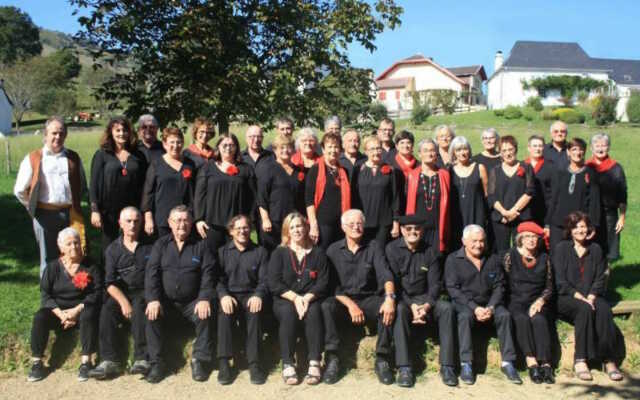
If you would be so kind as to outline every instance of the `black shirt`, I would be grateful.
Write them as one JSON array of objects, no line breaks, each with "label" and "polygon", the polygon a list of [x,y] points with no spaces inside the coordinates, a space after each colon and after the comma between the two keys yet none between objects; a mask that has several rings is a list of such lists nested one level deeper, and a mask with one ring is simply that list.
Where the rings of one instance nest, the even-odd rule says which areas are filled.
[{"label": "black shirt", "polygon": [[552,195],[547,212],[547,216],[545,220],[545,225],[564,226],[565,218],[571,213],[577,211],[581,211],[589,215],[591,221],[595,226],[599,226],[600,218],[600,191],[595,172],[591,167],[587,166],[575,173],[569,171],[568,167],[563,170],[556,170],[552,177]]},{"label": "black shirt", "polygon": [[81,272],[89,273],[89,283],[84,289],[80,289],[74,285],[73,280],[64,267],[59,258],[47,264],[42,276],[40,284],[41,302],[41,308],[53,309],[57,308],[64,309],[72,308],[80,304],[91,305],[97,305],[101,297],[102,285],[102,277],[100,271],[94,266],[89,266],[83,262],[77,270],[76,275]]},{"label": "black shirt", "polygon": [[149,211],[153,213],[155,226],[168,228],[168,219],[171,209],[179,205],[192,206],[196,176],[196,171],[195,166],[191,160],[184,158],[180,170],[176,170],[167,163],[163,157],[160,157],[152,162],[147,172],[146,177],[141,204],[141,210],[143,213]]},{"label": "black shirt", "polygon": [[219,298],[231,294],[252,294],[264,299],[267,294],[267,280],[268,254],[266,250],[262,247],[250,242],[244,251],[239,251],[232,240],[218,249],[218,259],[221,271],[217,287],[217,293]]},{"label": "black shirt", "polygon": [[210,301],[215,297],[215,288],[217,278],[215,257],[211,253],[205,241],[198,241],[192,236],[186,240],[180,252],[172,234],[167,234],[157,240],[153,247],[147,267],[145,279],[145,298],[147,302],[158,301],[165,299],[182,303],[188,303],[196,299]]},{"label": "black shirt", "polygon": [[439,297],[442,284],[442,272],[438,254],[431,248],[427,248],[426,244],[421,240],[417,247],[416,251],[411,251],[408,247],[404,238],[401,237],[387,244],[385,251],[390,267],[394,274],[399,285],[396,291],[400,293],[401,299],[407,304],[414,304],[421,305],[427,303],[432,307],[434,307]]},{"label": "black shirt", "polygon": [[515,247],[508,250],[504,256],[503,263],[507,284],[507,290],[510,303],[514,303],[528,307],[539,298],[544,299],[546,305],[553,294],[553,273],[549,256],[544,252],[537,254],[536,263],[531,268],[527,268],[518,250]]},{"label": "black shirt", "polygon": [[327,259],[323,250],[318,247],[313,247],[311,251],[299,262],[294,252],[288,247],[280,246],[275,249],[270,258],[268,273],[268,279],[269,289],[274,297],[279,297],[284,293],[290,290],[299,295],[310,293],[314,294],[317,299],[325,296],[328,288],[329,274]]},{"label": "black shirt", "polygon": [[383,164],[376,169],[375,176],[373,170],[364,164],[355,170],[352,181],[353,195],[352,194],[354,208],[361,209],[365,216],[365,227],[374,227],[387,226],[392,224],[394,218],[402,214],[401,204],[405,204],[401,201],[401,189],[399,186],[398,172],[391,169],[389,165]]},{"label": "black shirt", "polygon": [[627,205],[627,186],[626,177],[622,166],[617,162],[613,167],[606,171],[601,173],[596,172],[597,180],[601,195],[601,202],[604,209],[610,213],[614,213],[622,205]]},{"label": "black shirt", "polygon": [[530,203],[530,206],[532,214],[532,219],[541,225],[544,225],[545,216],[551,200],[552,192],[552,176],[556,173],[556,169],[551,162],[545,160],[544,162],[537,172],[534,171],[534,177],[535,193]]},{"label": "black shirt", "polygon": [[394,143],[391,143],[391,147],[388,151],[383,148],[382,159],[383,163],[390,165],[391,165],[397,154],[397,150]]},{"label": "black shirt", "polygon": [[133,253],[124,245],[122,235],[110,244],[105,251],[105,288],[114,285],[121,289],[125,293],[144,289],[145,279],[145,272],[152,248],[152,244],[146,244],[138,243]]},{"label": "black shirt", "polygon": [[[339,178],[338,170],[336,168],[336,178],[331,173],[329,167],[325,167],[325,172],[326,184],[322,198],[316,209],[316,217],[319,223],[325,225],[338,224],[341,216],[341,194],[340,187],[337,182]],[[316,163],[310,169],[306,177],[305,188],[305,207],[314,205],[314,200],[316,184],[319,169]]]},{"label": "black shirt", "polygon": [[503,303],[504,289],[504,274],[500,259],[496,255],[492,255],[487,258],[482,259],[481,269],[479,271],[474,265],[466,256],[464,247],[448,255],[445,265],[445,281],[447,290],[453,301],[460,305],[466,305],[472,310],[479,306],[485,307],[496,306]]},{"label": "black shirt", "polygon": [[469,175],[465,177],[458,176],[453,166],[450,167],[451,186],[450,187],[450,219],[451,223],[452,239],[459,243],[464,227],[470,224],[474,224],[484,226],[486,221],[485,212],[487,207],[485,198],[483,182],[480,173],[480,164],[476,162],[473,166]]},{"label": "black shirt", "polygon": [[416,207],[415,214],[425,221],[424,225],[425,229],[434,229],[438,227],[440,204],[441,191],[439,174],[434,174],[433,176],[429,177],[421,173],[417,188],[416,199]]},{"label": "black shirt", "polygon": [[[534,172],[530,165],[520,162],[516,171],[511,177],[506,175],[501,164],[489,172],[488,187],[488,205],[492,208],[491,219],[496,222],[502,220],[502,214],[493,206],[498,201],[507,211],[515,205],[522,195],[526,194],[534,197],[535,191]],[[520,214],[515,221],[526,221],[532,219],[530,201],[525,208],[520,210]]]},{"label": "black shirt", "polygon": [[356,170],[367,161],[368,157],[358,151],[356,157],[355,163],[352,163],[349,158],[346,157],[344,153],[341,154],[339,160],[340,165],[345,169],[350,182],[353,182],[353,177],[355,169]]},{"label": "black shirt", "polygon": [[272,151],[263,148],[259,154],[258,158],[254,161],[249,153],[248,149],[243,150],[241,154],[242,160],[243,162],[253,168],[255,176],[259,177],[267,171],[268,169],[273,167],[273,162],[275,157]]},{"label": "black shirt", "polygon": [[552,143],[545,144],[543,151],[543,157],[546,161],[550,161],[556,168],[561,170],[566,169],[569,165],[569,160],[566,147],[566,141],[563,148],[559,151],[554,147]]},{"label": "black shirt", "polygon": [[299,167],[292,165],[293,169],[291,175],[287,174],[286,170],[278,162],[272,162],[270,168],[266,169],[258,178],[257,183],[258,190],[257,201],[257,205],[267,211],[272,222],[281,223],[288,214],[294,211],[301,212],[304,216],[306,213],[304,204],[305,180],[305,174]]},{"label": "black shirt", "polygon": [[360,245],[355,254],[348,249],[345,238],[330,245],[327,251],[327,257],[330,262],[330,290],[336,295],[343,295],[357,299],[384,293],[384,286],[386,282],[393,282],[393,277],[383,253],[382,248],[374,241]]},{"label": "black shirt", "polygon": [[147,162],[142,154],[134,151],[129,154],[126,163],[122,163],[112,152],[100,149],[93,156],[91,168],[90,198],[92,211],[100,212],[117,218],[122,209],[129,206],[139,207],[140,205],[147,166]]},{"label": "black shirt", "polygon": [[210,159],[211,158],[206,158],[199,154],[198,154],[188,148],[183,151],[183,155],[184,159],[189,159],[195,166],[196,173],[204,164],[209,163]]},{"label": "black shirt", "polygon": [[501,164],[502,160],[499,154],[495,157],[488,157],[482,153],[478,153],[472,157],[472,161],[477,162],[485,167],[487,172],[497,166]]},{"label": "black shirt", "polygon": [[146,147],[143,142],[139,140],[136,147],[139,152],[143,155],[145,159],[147,164],[149,164],[158,158],[162,156],[165,152],[164,148],[161,142],[157,140],[153,142],[153,143],[150,147]]},{"label": "black shirt", "polygon": [[578,257],[572,240],[567,240],[559,243],[554,250],[553,255],[553,262],[555,274],[556,285],[559,295],[572,296],[577,292],[581,293],[585,297],[591,294],[602,296],[605,294],[605,288],[607,264],[600,247],[597,243],[590,243],[585,253],[582,258]]}]

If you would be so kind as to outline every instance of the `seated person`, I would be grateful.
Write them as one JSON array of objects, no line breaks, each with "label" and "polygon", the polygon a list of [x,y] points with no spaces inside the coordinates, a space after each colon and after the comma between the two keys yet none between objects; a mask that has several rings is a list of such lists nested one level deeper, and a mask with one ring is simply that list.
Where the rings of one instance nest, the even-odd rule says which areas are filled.
[{"label": "seated person", "polygon": [[472,365],[473,357],[472,327],[477,323],[485,323],[492,322],[496,328],[502,357],[502,371],[511,382],[518,384],[522,382],[513,364],[516,358],[516,354],[512,334],[512,323],[509,311],[503,306],[504,288],[504,274],[499,258],[495,255],[485,257],[486,237],[484,229],[478,225],[471,225],[465,227],[463,231],[463,247],[448,256],[445,265],[445,283],[457,313],[459,353],[461,364],[461,380],[467,384],[475,384],[475,376]]},{"label": "seated person", "polygon": [[392,384],[393,376],[388,361],[391,354],[392,336],[392,327],[395,311],[395,292],[393,278],[381,248],[374,240],[367,242],[363,241],[365,216],[360,210],[352,209],[341,215],[341,225],[346,237],[330,245],[327,251],[327,257],[330,262],[330,283],[335,296],[330,296],[321,304],[325,328],[325,359],[326,367],[323,382],[331,384],[337,382],[339,371],[339,362],[337,354],[340,342],[336,321],[349,318],[354,325],[362,325],[368,320],[377,322],[377,336],[375,370],[380,382],[384,384]]},{"label": "seated person", "polygon": [[458,382],[454,367],[454,309],[449,301],[439,300],[442,284],[442,270],[437,249],[427,247],[422,237],[424,221],[419,217],[411,215],[399,217],[401,237],[386,245],[386,256],[398,284],[398,298],[397,314],[394,326],[396,364],[400,371],[398,379],[399,384],[409,386],[413,385],[413,376],[408,343],[412,331],[421,326],[437,324],[440,343],[440,372],[443,382],[449,386],[457,386]]},{"label": "seated person", "polygon": [[195,325],[196,339],[194,343],[191,363],[192,377],[195,381],[203,381],[207,379],[204,363],[212,362],[213,339],[211,321],[212,312],[211,301],[215,295],[215,259],[209,250],[206,241],[198,241],[192,233],[193,220],[186,205],[173,207],[169,215],[169,225],[172,233],[157,240],[153,247],[145,276],[145,298],[147,302],[146,315],[148,319],[146,333],[151,370],[145,379],[151,383],[160,382],[164,377],[162,347],[166,320],[170,311],[178,312]]}]

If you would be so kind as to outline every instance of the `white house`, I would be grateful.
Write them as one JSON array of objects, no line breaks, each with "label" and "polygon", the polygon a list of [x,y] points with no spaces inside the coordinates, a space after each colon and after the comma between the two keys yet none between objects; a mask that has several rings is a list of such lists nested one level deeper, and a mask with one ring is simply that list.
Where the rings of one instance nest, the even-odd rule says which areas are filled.
[{"label": "white house", "polygon": [[[520,106],[524,105],[529,97],[538,96],[537,90],[533,89],[527,90],[523,88],[523,82],[552,75],[576,75],[602,81],[609,82],[607,91],[619,97],[617,117],[622,120],[626,119],[626,105],[632,89],[640,90],[640,60],[628,60],[592,58],[576,43],[523,41],[516,41],[508,57],[505,61],[501,50],[496,53],[494,64],[494,72],[487,82],[488,98],[488,107],[492,109],[500,109],[511,105]],[[542,100],[543,105],[548,106],[562,105],[559,91],[551,91],[546,93]]]},{"label": "white house", "polygon": [[0,133],[7,135],[11,133],[12,123],[12,106],[0,83]]}]

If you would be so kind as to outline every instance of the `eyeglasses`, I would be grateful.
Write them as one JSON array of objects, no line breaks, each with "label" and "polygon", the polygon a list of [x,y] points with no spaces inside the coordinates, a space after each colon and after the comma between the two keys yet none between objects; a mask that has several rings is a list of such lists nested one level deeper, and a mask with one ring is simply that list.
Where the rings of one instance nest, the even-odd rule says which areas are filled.
[{"label": "eyeglasses", "polygon": [[234,230],[237,231],[241,232],[244,231],[250,231],[250,227],[248,226],[241,226],[239,227],[235,227]]},{"label": "eyeglasses", "polygon": [[411,232],[418,232],[422,230],[422,228],[421,226],[413,225],[406,225],[402,227],[405,230]]},{"label": "eyeglasses", "polygon": [[236,147],[235,144],[231,143],[232,144],[221,144],[220,146],[221,148],[225,148],[229,149],[230,148],[234,148]]},{"label": "eyeglasses", "polygon": [[565,129],[566,130],[553,130],[553,133],[565,133],[569,132]]},{"label": "eyeglasses", "polygon": [[351,229],[353,229],[357,227],[360,228],[361,228],[365,225],[361,222],[353,222],[355,223],[350,223],[344,224]]}]

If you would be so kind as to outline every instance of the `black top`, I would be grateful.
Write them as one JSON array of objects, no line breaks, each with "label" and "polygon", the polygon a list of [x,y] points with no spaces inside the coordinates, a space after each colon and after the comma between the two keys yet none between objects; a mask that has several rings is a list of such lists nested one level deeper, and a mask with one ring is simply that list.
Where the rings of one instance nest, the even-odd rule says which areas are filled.
[{"label": "black top", "polygon": [[436,162],[436,166],[441,169],[443,168],[447,168],[451,165],[450,161],[449,163],[445,163],[440,153],[439,148],[436,148],[437,159]]},{"label": "black top", "polygon": [[152,249],[145,278],[145,298],[147,302],[165,300],[188,303],[196,299],[210,301],[216,296],[214,288],[217,280],[217,269],[215,257],[210,251],[205,241],[198,241],[192,236],[188,238],[180,252],[172,234],[167,234],[156,241]]},{"label": "black top", "polygon": [[196,221],[204,220],[207,224],[220,227],[224,227],[232,217],[241,214],[250,214],[254,203],[255,191],[255,177],[252,168],[243,162],[236,165],[238,171],[237,175],[229,175],[219,169],[214,161],[204,165],[198,172],[194,197],[194,213]]},{"label": "black top", "polygon": [[350,182],[353,182],[353,175],[355,170],[356,170],[368,160],[367,156],[358,151],[356,155],[356,160],[353,164],[343,153],[340,155],[339,162],[341,166],[345,169]]},{"label": "black top", "polygon": [[359,299],[384,293],[384,286],[386,282],[393,282],[393,277],[383,253],[382,248],[374,241],[362,244],[354,254],[347,248],[346,239],[342,239],[330,245],[326,253],[330,263],[330,291],[336,295],[344,295],[352,298]]},{"label": "black top", "polygon": [[304,203],[305,181],[305,174],[299,167],[292,165],[293,169],[291,175],[288,175],[285,169],[278,162],[272,162],[270,168],[267,169],[258,177],[257,184],[258,191],[257,196],[257,205],[263,208],[269,213],[269,217],[272,222],[281,223],[290,212],[297,211],[306,216]]},{"label": "black top", "polygon": [[535,265],[529,269],[525,265],[521,255],[516,247],[512,248],[504,255],[503,264],[506,277],[508,298],[510,303],[514,303],[528,307],[540,297],[544,300],[546,305],[553,295],[553,274],[550,257],[544,252],[538,254]]},{"label": "black top", "polygon": [[383,163],[385,163],[389,165],[391,165],[397,153],[397,150],[394,143],[391,143],[391,147],[388,151],[383,148],[382,153],[382,159]]},{"label": "black top", "polygon": [[424,225],[425,229],[433,229],[438,227],[441,191],[439,173],[429,177],[421,173],[417,189],[417,194],[415,215],[426,221]]},{"label": "black top", "polygon": [[191,151],[188,148],[184,150],[182,154],[184,159],[188,159],[189,160],[194,164],[196,172],[205,164],[209,162],[211,160],[201,156]]},{"label": "black top", "polygon": [[504,274],[500,259],[496,255],[492,255],[487,258],[482,259],[481,269],[479,271],[466,256],[464,246],[448,256],[444,267],[446,288],[453,301],[460,305],[466,305],[474,311],[477,306],[490,307],[494,307],[503,303],[504,291]]},{"label": "black top", "polygon": [[595,226],[599,226],[600,216],[600,191],[595,172],[591,167],[586,166],[576,173],[570,172],[568,168],[561,170],[556,170],[552,177],[552,195],[545,220],[545,225],[563,226],[565,222],[565,218],[571,213],[577,211],[581,211],[589,215],[591,221]]},{"label": "black top", "polygon": [[459,177],[452,166],[450,169],[451,183],[450,194],[451,198],[450,213],[450,221],[452,229],[452,237],[457,243],[462,236],[462,231],[466,225],[473,224],[485,226],[485,213],[486,205],[482,180],[480,176],[479,169],[480,164],[476,162],[470,174],[466,177]]},{"label": "black top", "polygon": [[601,173],[596,172],[597,180],[600,189],[602,205],[606,211],[613,212],[618,209],[622,204],[627,205],[627,186],[626,177],[622,167],[618,162],[613,167],[606,171]]},{"label": "black top", "polygon": [[124,164],[111,152],[100,149],[93,156],[91,168],[90,198],[91,204],[91,210],[118,217],[121,210],[128,206],[139,207],[141,200],[147,165],[145,158],[142,154],[136,151],[131,152]]},{"label": "black top", "polygon": [[271,168],[275,157],[272,151],[263,148],[260,153],[258,157],[255,161],[253,159],[250,155],[247,148],[241,152],[242,161],[246,164],[253,168],[255,177],[259,177]]},{"label": "black top", "polygon": [[65,269],[60,259],[56,259],[47,264],[42,276],[40,284],[41,300],[41,307],[49,309],[68,309],[76,306],[80,304],[91,305],[97,305],[101,297],[102,289],[102,277],[98,268],[82,263],[75,273],[84,272],[88,273],[90,278],[89,283],[84,289],[80,289],[74,285],[73,279]]},{"label": "black top", "polygon": [[585,253],[582,257],[578,257],[572,240],[567,240],[559,243],[554,250],[553,255],[553,262],[555,273],[556,286],[559,295],[564,295],[573,297],[577,291],[586,297],[590,294],[601,296],[605,295],[605,288],[607,264],[600,247],[597,243],[590,243]]},{"label": "black top", "polygon": [[136,149],[143,155],[147,164],[149,164],[156,159],[162,156],[166,152],[161,142],[156,140],[148,149],[140,139],[137,143]]},{"label": "black top", "polygon": [[321,298],[325,296],[327,292],[329,279],[329,271],[325,254],[321,248],[315,247],[299,262],[294,252],[289,247],[278,246],[271,255],[268,270],[268,279],[269,289],[274,297],[279,297],[284,293],[290,290],[299,295],[310,293],[314,294],[317,298]]},{"label": "black top", "polygon": [[546,161],[550,161],[556,168],[561,170],[566,169],[569,165],[569,160],[566,147],[566,141],[563,148],[563,149],[559,151],[554,147],[552,143],[545,144],[543,151],[543,157]]},{"label": "black top", "polygon": [[[331,174],[331,168],[326,167],[325,172],[326,182],[323,196],[316,210],[316,217],[318,222],[324,225],[339,224],[342,211],[341,208],[341,192],[338,184],[339,174],[336,168],[335,177]],[[314,200],[317,176],[318,176],[318,165],[314,164],[310,169],[306,177],[305,188],[305,207],[314,205]]]},{"label": "black top", "polygon": [[267,294],[267,280],[268,254],[266,250],[262,247],[250,242],[246,249],[242,252],[237,249],[232,240],[218,249],[218,260],[220,264],[220,275],[217,287],[217,293],[219,298],[231,294],[251,294],[264,299]]},{"label": "black top", "polygon": [[122,235],[110,244],[105,251],[105,288],[114,285],[121,289],[125,293],[144,289],[145,275],[146,266],[150,257],[152,246],[153,245],[138,243],[133,253],[124,245]]},{"label": "black top", "polygon": [[[515,173],[509,178],[505,173],[502,165],[497,166],[489,172],[488,185],[488,205],[492,208],[491,219],[494,221],[500,221],[503,217],[493,206],[497,200],[505,209],[509,210],[515,205],[522,195],[526,194],[533,197],[535,193],[534,172],[530,165],[520,162]],[[520,211],[520,215],[516,218],[515,222],[522,221],[526,221],[532,218],[530,203]]]},{"label": "black top", "polygon": [[543,225],[548,207],[551,200],[552,190],[551,184],[553,175],[556,173],[556,169],[552,163],[547,161],[546,159],[536,174],[534,168],[534,175],[535,193],[530,203],[530,206],[532,214],[532,219],[541,225]]},{"label": "black top", "polygon": [[482,153],[478,153],[472,157],[472,161],[475,162],[479,163],[485,167],[486,171],[490,171],[492,169],[496,166],[501,164],[502,160],[499,153],[497,157],[489,157],[485,155]]},{"label": "black top", "polygon": [[399,174],[386,164],[381,165],[376,171],[375,176],[373,170],[364,164],[355,170],[352,180],[352,189],[353,207],[362,210],[365,216],[365,227],[377,227],[391,225],[394,218],[402,214],[401,204],[405,204],[401,201],[401,190],[397,176]]},{"label": "black top", "polygon": [[176,170],[167,163],[163,157],[160,157],[151,163],[147,171],[143,192],[141,204],[141,212],[152,211],[154,218],[154,222],[157,227],[168,227],[168,220],[169,214],[172,208],[181,204],[191,207],[193,202],[193,198],[196,176],[195,166],[191,160],[184,158],[180,170]]},{"label": "black top", "polygon": [[433,248],[427,248],[424,242],[420,240],[416,251],[411,251],[408,247],[404,238],[401,237],[389,243],[386,247],[386,255],[390,266],[397,280],[398,284],[396,291],[400,293],[401,299],[407,304],[416,304],[421,305],[427,303],[432,307],[434,307],[439,297],[442,285],[442,272],[439,259],[438,254]]}]

